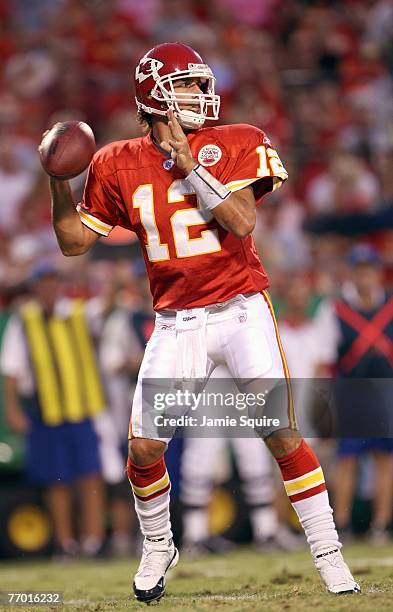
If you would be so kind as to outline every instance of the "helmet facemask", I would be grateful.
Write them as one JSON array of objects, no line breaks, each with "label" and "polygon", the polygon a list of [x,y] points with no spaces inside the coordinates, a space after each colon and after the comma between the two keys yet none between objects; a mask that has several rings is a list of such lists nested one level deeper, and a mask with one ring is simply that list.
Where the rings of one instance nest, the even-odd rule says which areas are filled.
[{"label": "helmet facemask", "polygon": [[[187,129],[197,129],[202,127],[206,120],[217,120],[219,116],[220,100],[220,96],[215,94],[215,78],[210,68],[205,64],[189,64],[189,70],[177,71],[161,76],[155,70],[153,74],[155,85],[150,94],[153,99],[168,106],[165,110],[160,110],[146,106],[137,101],[138,108],[142,109],[149,113],[161,115],[165,116],[168,109],[172,108],[181,126]],[[175,83],[189,78],[196,78],[201,79],[203,92],[199,94],[191,93],[177,93],[175,89]],[[185,105],[195,105],[195,110],[180,108]]]}]

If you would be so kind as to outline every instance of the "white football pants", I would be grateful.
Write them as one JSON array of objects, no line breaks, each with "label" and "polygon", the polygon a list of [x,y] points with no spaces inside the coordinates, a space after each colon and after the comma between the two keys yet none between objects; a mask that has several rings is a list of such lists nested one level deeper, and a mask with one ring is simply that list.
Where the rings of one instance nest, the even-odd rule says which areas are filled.
[{"label": "white football pants", "polygon": [[[260,379],[280,380],[282,384],[284,378],[285,400],[277,407],[279,424],[265,434],[269,436],[272,431],[287,428],[296,429],[296,425],[290,388],[288,380],[289,375],[269,295],[265,291],[248,296],[239,295],[223,303],[207,306],[205,310],[207,315],[205,331],[206,335],[207,355],[206,383],[217,366],[225,366],[238,387],[246,385],[246,390],[252,391]],[[146,347],[144,358],[141,365],[133,401],[130,425],[129,437],[147,437],[168,443],[170,439],[152,435],[146,435],[142,422],[143,413],[142,382],[151,379],[166,379],[169,385],[176,378],[178,350],[175,313],[160,312],[156,314],[155,329]]]}]

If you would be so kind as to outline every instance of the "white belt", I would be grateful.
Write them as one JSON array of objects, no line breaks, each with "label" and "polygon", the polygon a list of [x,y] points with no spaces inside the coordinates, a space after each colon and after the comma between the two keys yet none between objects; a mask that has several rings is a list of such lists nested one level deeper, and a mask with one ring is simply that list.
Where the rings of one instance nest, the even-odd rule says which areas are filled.
[{"label": "white belt", "polygon": [[176,345],[177,350],[176,365],[176,379],[186,381],[205,378],[207,369],[207,346],[206,333],[207,313],[205,308],[196,308],[192,309],[181,310],[176,312]]}]

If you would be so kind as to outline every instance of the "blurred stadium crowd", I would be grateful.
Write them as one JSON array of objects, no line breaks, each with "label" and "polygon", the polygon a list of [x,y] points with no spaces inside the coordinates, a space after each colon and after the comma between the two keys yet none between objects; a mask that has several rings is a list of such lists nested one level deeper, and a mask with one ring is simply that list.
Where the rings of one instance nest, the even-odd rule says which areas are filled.
[{"label": "blurred stadium crowd", "polygon": [[[384,273],[381,289],[390,290],[393,268],[393,5],[387,0],[214,0],[39,0],[0,0],[0,291],[3,313],[8,313],[29,289],[26,283],[37,263],[49,261],[61,271],[65,295],[89,299],[97,307],[101,317],[116,329],[121,322],[109,321],[109,314],[117,308],[130,324],[130,349],[124,363],[116,366],[127,386],[135,376],[143,349],[134,330],[143,328],[147,335],[152,319],[145,279],[141,270],[140,251],[131,232],[115,230],[86,256],[66,259],[60,254],[51,224],[48,181],[39,164],[37,149],[42,133],[58,120],[79,119],[91,124],[99,147],[110,141],[140,136],[131,84],[133,66],[146,51],[159,42],[178,40],[194,46],[213,70],[222,102],[220,123],[251,123],[267,132],[289,173],[289,181],[260,207],[254,237],[263,262],[269,274],[275,300],[294,369],[298,366],[300,349],[309,368],[297,370],[296,377],[326,375],[319,367],[335,360],[316,350],[326,339],[323,315],[318,315],[320,302],[337,294],[352,278],[353,273],[346,253],[359,242],[373,244]],[[100,341],[105,362],[112,332],[102,324]],[[71,181],[77,198],[82,195],[84,175]],[[315,335],[304,344],[304,327],[315,323]],[[366,466],[362,489],[370,488],[371,475]],[[348,517],[342,509],[342,529],[348,528]],[[130,406],[123,403],[123,423]],[[328,465],[332,465],[332,449],[328,450]],[[371,254],[366,263],[375,263]]]}]

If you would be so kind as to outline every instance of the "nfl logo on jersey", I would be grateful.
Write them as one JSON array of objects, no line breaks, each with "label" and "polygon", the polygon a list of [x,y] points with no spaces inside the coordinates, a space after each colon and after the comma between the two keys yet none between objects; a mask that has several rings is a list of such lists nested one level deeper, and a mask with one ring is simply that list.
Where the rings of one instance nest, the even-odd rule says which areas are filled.
[{"label": "nfl logo on jersey", "polygon": [[174,161],[171,159],[167,159],[163,161],[162,165],[164,169],[168,171],[171,170],[174,165]]}]

